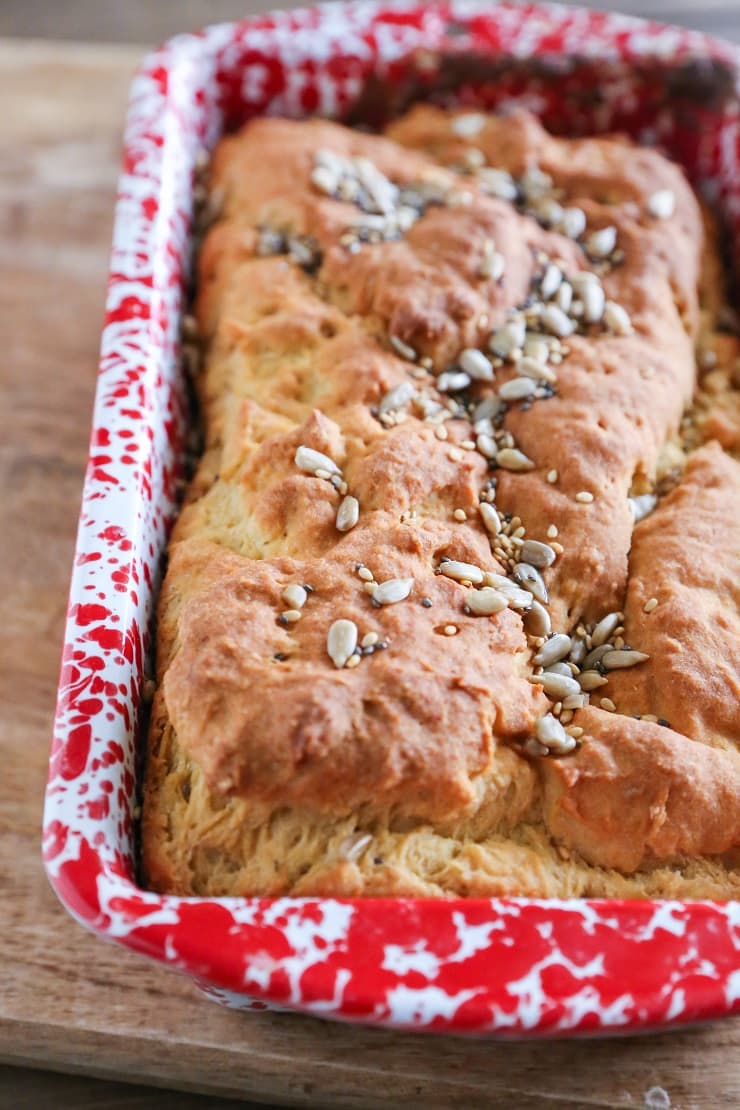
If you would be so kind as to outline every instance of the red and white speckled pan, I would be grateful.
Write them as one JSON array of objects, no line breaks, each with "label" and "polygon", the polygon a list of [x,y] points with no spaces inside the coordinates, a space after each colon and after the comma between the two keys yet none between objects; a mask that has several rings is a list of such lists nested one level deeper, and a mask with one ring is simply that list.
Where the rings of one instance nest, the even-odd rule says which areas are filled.
[{"label": "red and white speckled pan", "polygon": [[175,38],[146,58],[132,86],[119,195],[93,428],[72,582],[44,822],[44,853],[49,879],[68,910],[89,928],[191,975],[215,998],[242,1008],[273,1006],[395,1027],[511,1035],[630,1030],[692,1022],[740,1011],[740,902],[471,900],[210,899],[163,897],[138,888],[135,875],[135,833],[137,728],[158,567],[174,512],[186,427],[186,405],[178,354],[178,329],[188,266],[193,174],[197,152],[225,128],[260,113],[302,116],[315,113],[371,122],[424,94],[445,102],[489,106],[516,99],[539,113],[551,129],[573,133],[620,128],[670,151],[723,212],[730,232],[740,244],[740,118],[737,99],[740,52],[699,34],[580,9],[461,1],[449,3],[342,4],[263,17]]}]

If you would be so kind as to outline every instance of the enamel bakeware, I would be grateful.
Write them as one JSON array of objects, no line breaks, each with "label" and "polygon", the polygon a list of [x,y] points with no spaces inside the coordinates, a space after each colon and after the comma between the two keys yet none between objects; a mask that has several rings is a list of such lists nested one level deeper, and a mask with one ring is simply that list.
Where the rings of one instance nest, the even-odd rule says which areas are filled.
[{"label": "enamel bakeware", "polygon": [[266,16],[174,38],[144,60],[131,89],[92,433],[74,565],[44,817],[44,855],[49,878],[65,907],[89,929],[191,975],[212,997],[241,1008],[277,1007],[396,1027],[514,1035],[637,1030],[686,1023],[740,1011],[740,903],[507,899],[443,900],[225,899],[164,897],[138,888],[135,876],[136,767],[153,595],[181,478],[188,410],[177,345],[188,266],[195,160],[224,129],[257,114],[327,115],[372,123],[425,94],[445,103],[490,107],[513,100],[531,107],[554,130],[573,134],[618,129],[665,147],[723,212],[730,234],[740,243],[740,136],[737,94],[740,52],[700,34],[581,9],[461,1],[449,3],[350,3]]}]

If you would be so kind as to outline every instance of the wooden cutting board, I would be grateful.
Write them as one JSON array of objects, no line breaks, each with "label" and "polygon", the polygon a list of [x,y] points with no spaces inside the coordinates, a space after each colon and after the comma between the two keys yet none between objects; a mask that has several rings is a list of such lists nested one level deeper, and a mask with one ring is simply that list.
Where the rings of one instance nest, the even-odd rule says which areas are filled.
[{"label": "wooden cutting board", "polygon": [[662,1087],[675,1107],[708,1109],[740,1105],[740,1021],[731,1021],[694,1031],[638,1038],[579,1042],[501,1044],[395,1034],[282,1015],[232,1013],[200,997],[187,980],[88,935],[61,910],[45,881],[39,851],[41,808],[66,596],[89,426],[121,134],[128,85],[140,49],[0,42],[0,204],[3,232],[0,243],[0,328],[3,335],[0,479],[0,867],[0,1061],[300,1106],[412,1107],[643,1107],[648,1089]]}]

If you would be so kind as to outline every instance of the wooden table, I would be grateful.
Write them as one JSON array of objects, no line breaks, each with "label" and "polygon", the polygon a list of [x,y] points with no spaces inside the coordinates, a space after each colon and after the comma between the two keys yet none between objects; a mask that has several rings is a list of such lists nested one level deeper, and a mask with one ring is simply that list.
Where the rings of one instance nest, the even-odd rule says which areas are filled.
[{"label": "wooden table", "polygon": [[[39,854],[41,806],[70,564],[87,444],[122,125],[129,79],[142,48],[0,41],[0,208],[4,233],[0,238],[0,324],[4,338],[0,448],[0,627],[0,1018],[0,1061],[25,1067],[0,1067],[0,1107],[63,1110],[74,1107],[216,1107],[215,1094],[299,1106],[517,1107],[643,1107],[647,1090],[658,1085],[668,1092],[673,1108],[709,1110],[740,1105],[740,1022],[728,1022],[696,1031],[634,1039],[506,1045],[398,1035],[270,1014],[236,1015],[202,999],[184,979],[87,935],[58,907],[43,875]],[[0,33],[17,30],[10,17],[81,6],[6,2],[0,13]],[[46,1076],[39,1068],[211,1093],[185,1096],[79,1077]],[[196,4],[188,0],[190,22],[228,15],[243,5]],[[154,40],[176,5],[159,2],[152,35],[139,25],[139,38]],[[740,38],[740,13],[717,3],[701,10],[728,17],[726,29]],[[145,15],[146,4],[110,2],[117,12],[119,38],[124,9]]]}]

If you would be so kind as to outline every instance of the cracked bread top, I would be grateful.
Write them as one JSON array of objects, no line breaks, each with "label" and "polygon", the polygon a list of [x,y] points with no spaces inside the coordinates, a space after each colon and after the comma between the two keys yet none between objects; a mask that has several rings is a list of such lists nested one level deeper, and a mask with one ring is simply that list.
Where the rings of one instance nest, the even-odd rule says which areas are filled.
[{"label": "cracked bread top", "polygon": [[[451,113],[423,105],[376,137],[321,121],[258,120],[219,143],[210,166],[210,186],[222,209],[200,249],[196,314],[204,365],[196,383],[204,420],[204,452],[174,532],[159,611],[158,680],[145,791],[143,864],[152,885],[181,893],[727,893],[737,890],[740,802],[737,530],[726,519],[740,503],[740,466],[716,443],[685,454],[718,425],[733,446],[735,339],[717,331],[721,311],[711,231],[681,170],[656,153],[617,138],[554,140],[528,114]],[[697,342],[721,388],[700,393],[693,421],[685,416],[697,388]]]}]

